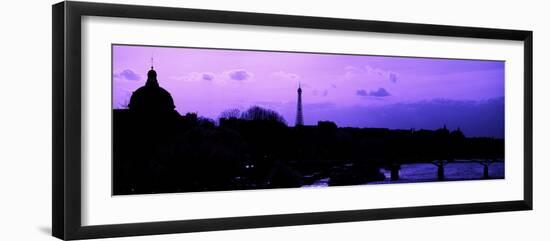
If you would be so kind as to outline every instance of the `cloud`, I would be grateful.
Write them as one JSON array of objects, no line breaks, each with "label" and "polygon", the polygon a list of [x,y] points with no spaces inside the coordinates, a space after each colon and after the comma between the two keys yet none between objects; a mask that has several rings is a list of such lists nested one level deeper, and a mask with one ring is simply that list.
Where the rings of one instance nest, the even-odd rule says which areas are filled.
[{"label": "cloud", "polygon": [[239,69],[241,70],[234,70],[228,71],[226,72],[229,77],[231,80],[242,81],[250,79],[253,75],[249,72],[245,70]]},{"label": "cloud", "polygon": [[202,73],[202,80],[210,81],[214,80],[215,77],[214,74],[210,73]]},{"label": "cloud", "polygon": [[[424,129],[433,130],[446,125],[451,131],[459,127],[467,137],[504,137],[504,97],[484,100],[464,100],[436,99],[407,103],[402,102],[393,104],[340,106],[331,102],[306,104],[305,102],[303,107],[305,120],[310,124],[315,124],[321,120],[327,120],[334,121],[339,127],[360,127],[402,129]],[[292,118],[295,114],[295,103],[288,103],[289,107],[285,117]]]},{"label": "cloud", "polygon": [[378,90],[375,90],[368,92],[366,90],[362,89],[360,89],[356,91],[356,95],[364,97],[368,96],[379,97],[385,97],[390,96],[390,94],[387,90],[383,88],[379,88]]},{"label": "cloud", "polygon": [[170,78],[177,81],[193,82],[208,81],[208,82],[212,81],[216,79],[216,74],[207,72],[191,72],[181,76],[171,76]]},{"label": "cloud", "polygon": [[315,96],[320,96],[324,97],[328,95],[328,90],[326,89],[315,89],[311,91],[312,95]]},{"label": "cloud", "polygon": [[127,109],[133,91],[130,90],[119,85],[115,85],[114,87],[113,85],[113,93],[114,99],[112,100],[118,100],[112,102],[113,106],[113,108],[118,109]]},{"label": "cloud", "polygon": [[116,78],[123,78],[127,80],[136,81],[140,80],[141,78],[141,76],[130,69],[126,69],[118,73],[113,74],[113,77]]},{"label": "cloud", "polygon": [[370,114],[369,126],[383,126],[391,128],[398,128],[435,129],[445,125],[451,129],[461,128],[467,136],[485,136],[504,137],[504,97],[484,100],[462,100],[436,99],[410,103],[400,103],[383,106],[366,108],[362,111],[356,110],[357,112]]},{"label": "cloud", "polygon": [[392,72],[392,73],[389,74],[389,79],[392,83],[396,83],[397,81],[397,74],[396,74]]},{"label": "cloud", "polygon": [[245,70],[239,69],[237,70],[232,70],[215,73],[216,72],[191,72],[178,76],[170,76],[169,78],[176,81],[193,82],[210,82],[220,84],[226,84],[232,81],[242,82],[252,80],[253,76],[251,72]]},{"label": "cloud", "polygon": [[363,96],[368,96],[369,94],[363,89],[358,90],[356,91],[356,95]]},{"label": "cloud", "polygon": [[273,73],[272,72],[272,76],[278,79],[283,80],[289,80],[294,81],[300,79],[300,76],[296,74],[283,71],[278,71]]},{"label": "cloud", "polygon": [[343,77],[346,80],[350,80],[357,76],[361,73],[361,70],[359,68],[352,66],[347,66],[344,68],[345,70]]},{"label": "cloud", "polygon": [[391,82],[393,83],[397,83],[399,75],[398,74],[398,73],[388,70],[377,68],[367,65],[366,64],[365,69],[367,74],[372,76],[376,76],[382,79],[382,80],[386,80]]},{"label": "cloud", "polygon": [[369,94],[370,96],[379,97],[385,97],[390,96],[390,93],[385,90],[387,89],[381,88],[377,89],[379,90],[374,91],[370,91]]},{"label": "cloud", "polygon": [[345,80],[357,80],[364,81],[362,80],[375,81],[380,81],[384,82],[397,83],[399,78],[399,74],[390,70],[383,69],[377,68],[367,65],[361,68],[354,66],[348,66],[344,67],[344,73],[341,77]]}]

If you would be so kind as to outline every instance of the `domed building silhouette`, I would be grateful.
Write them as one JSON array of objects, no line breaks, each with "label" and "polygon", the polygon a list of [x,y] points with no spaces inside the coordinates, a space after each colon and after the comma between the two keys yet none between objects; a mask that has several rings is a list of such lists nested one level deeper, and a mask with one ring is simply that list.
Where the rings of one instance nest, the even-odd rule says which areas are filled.
[{"label": "domed building silhouette", "polygon": [[173,99],[170,93],[158,85],[157,74],[152,65],[147,74],[148,78],[145,85],[141,87],[134,91],[132,95],[128,106],[130,110],[139,113],[157,113],[169,113],[174,111],[175,107]]},{"label": "domed building silhouette", "polygon": [[167,183],[163,178],[166,172],[161,168],[175,158],[167,151],[175,145],[178,134],[180,115],[175,109],[174,101],[170,93],[159,85],[157,78],[157,73],[152,65],[147,74],[147,80],[144,86],[140,87],[132,93],[127,109],[113,110],[113,158],[118,160],[113,166],[113,173],[121,178],[113,181],[113,188],[116,193],[150,193],[154,190],[159,190],[158,183]]}]

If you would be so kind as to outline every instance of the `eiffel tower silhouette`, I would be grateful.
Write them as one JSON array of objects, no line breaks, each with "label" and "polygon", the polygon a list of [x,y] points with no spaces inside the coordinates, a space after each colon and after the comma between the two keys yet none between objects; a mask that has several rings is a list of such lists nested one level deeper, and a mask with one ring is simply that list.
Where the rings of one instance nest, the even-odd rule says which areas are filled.
[{"label": "eiffel tower silhouette", "polygon": [[303,121],[302,104],[302,95],[301,82],[297,91],[298,94],[297,107],[296,119],[295,126],[301,126],[303,125]]}]

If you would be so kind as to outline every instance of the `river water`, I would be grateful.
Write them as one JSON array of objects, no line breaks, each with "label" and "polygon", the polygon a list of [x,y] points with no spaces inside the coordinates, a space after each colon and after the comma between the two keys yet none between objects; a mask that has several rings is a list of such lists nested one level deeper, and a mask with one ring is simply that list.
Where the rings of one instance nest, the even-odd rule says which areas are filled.
[{"label": "river water", "polygon": [[[425,182],[437,181],[437,168],[435,165],[427,163],[422,163],[420,164],[408,164],[402,165],[399,174],[400,179],[396,181],[390,181],[390,171],[383,168],[379,169],[386,177],[384,181],[370,182],[365,184],[379,184],[402,183]],[[465,162],[463,163],[459,162],[453,162],[455,163],[450,163],[445,166],[445,181],[468,180],[476,180],[483,179],[483,167],[480,163]],[[497,162],[491,164],[489,167],[489,177],[495,179],[500,179],[504,178],[504,162]],[[314,182],[313,184],[304,186],[303,187],[328,187],[329,177],[326,178],[322,178]]]}]

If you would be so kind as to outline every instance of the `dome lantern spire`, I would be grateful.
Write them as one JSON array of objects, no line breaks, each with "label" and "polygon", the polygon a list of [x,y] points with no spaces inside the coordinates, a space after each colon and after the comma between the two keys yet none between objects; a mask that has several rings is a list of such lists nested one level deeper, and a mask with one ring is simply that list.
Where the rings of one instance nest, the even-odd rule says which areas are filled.
[{"label": "dome lantern spire", "polygon": [[147,74],[148,80],[147,78],[146,85],[149,86],[154,86],[158,87],[157,74],[155,70],[154,69],[154,60],[152,56],[151,59],[151,68],[148,72]]},{"label": "dome lantern spire", "polygon": [[130,110],[136,111],[140,113],[164,113],[173,112],[175,108],[174,102],[169,92],[164,89],[160,87],[157,79],[157,73],[154,69],[154,65],[153,58],[151,58],[151,68],[147,74],[147,80],[144,86],[140,87],[135,91],[132,94],[130,98],[130,102],[128,106]]}]

